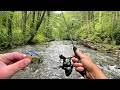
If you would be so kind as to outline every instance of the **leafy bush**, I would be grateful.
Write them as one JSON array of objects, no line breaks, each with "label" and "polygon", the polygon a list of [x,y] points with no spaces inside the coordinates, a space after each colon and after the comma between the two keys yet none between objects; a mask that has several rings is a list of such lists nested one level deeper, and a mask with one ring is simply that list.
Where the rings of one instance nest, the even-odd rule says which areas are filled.
[{"label": "leafy bush", "polygon": [[40,43],[45,41],[45,37],[41,34],[37,34],[33,40],[34,43]]}]

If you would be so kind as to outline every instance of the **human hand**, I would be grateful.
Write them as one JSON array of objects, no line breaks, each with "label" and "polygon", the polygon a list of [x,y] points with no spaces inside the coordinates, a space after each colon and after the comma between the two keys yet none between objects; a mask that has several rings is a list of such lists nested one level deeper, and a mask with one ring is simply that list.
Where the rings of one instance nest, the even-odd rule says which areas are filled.
[{"label": "human hand", "polygon": [[9,78],[18,71],[23,69],[30,63],[32,59],[28,58],[27,57],[27,56],[18,52],[14,52],[10,53],[0,54],[0,79],[8,79]]},{"label": "human hand", "polygon": [[84,55],[81,51],[77,50],[76,51],[76,52],[81,59],[81,63],[78,63],[78,59],[74,57],[74,54],[72,60],[74,62],[73,66],[74,66],[76,71],[80,72],[84,70],[85,68],[86,70],[86,74],[87,78],[94,79],[101,79],[99,78],[104,79],[106,79],[107,78],[103,72],[102,72],[100,68],[97,67],[97,66],[92,60],[89,56]]}]

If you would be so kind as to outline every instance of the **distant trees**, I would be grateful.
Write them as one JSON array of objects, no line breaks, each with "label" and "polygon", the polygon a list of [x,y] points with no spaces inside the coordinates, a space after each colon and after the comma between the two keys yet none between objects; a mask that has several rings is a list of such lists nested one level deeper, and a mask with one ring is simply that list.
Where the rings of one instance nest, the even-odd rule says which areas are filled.
[{"label": "distant trees", "polygon": [[[70,39],[69,36],[68,32],[65,25],[63,18],[60,13],[55,13],[55,11],[0,11],[0,47],[5,48],[13,46],[21,45],[25,44],[29,44],[39,42],[50,39],[59,39],[63,40]],[[71,33],[75,41],[76,40],[81,40],[79,39],[85,40],[89,40],[97,43],[108,44],[116,45],[120,45],[120,11],[63,11],[68,25]]]},{"label": "distant trees", "polygon": [[45,11],[44,10],[40,19],[39,17],[39,20],[36,25],[35,29],[35,33],[34,31],[32,35],[31,33],[31,36],[28,41],[27,43],[31,43],[32,40],[36,34],[36,33],[38,30],[42,22],[45,15]]},{"label": "distant trees", "polygon": [[118,11],[74,11],[74,13],[70,11],[71,12],[65,12],[66,14],[66,19],[68,14],[70,16],[69,20],[70,20],[69,24],[72,23],[79,23],[80,27],[81,28],[74,28],[74,27],[70,30],[72,30],[72,34],[75,34],[73,35],[76,40],[79,36],[79,39],[85,39],[93,41],[99,43],[113,44],[116,45],[114,44],[120,45],[120,38],[119,40],[120,35],[116,34],[119,33],[120,33],[120,28],[117,27],[120,27],[120,12]]}]

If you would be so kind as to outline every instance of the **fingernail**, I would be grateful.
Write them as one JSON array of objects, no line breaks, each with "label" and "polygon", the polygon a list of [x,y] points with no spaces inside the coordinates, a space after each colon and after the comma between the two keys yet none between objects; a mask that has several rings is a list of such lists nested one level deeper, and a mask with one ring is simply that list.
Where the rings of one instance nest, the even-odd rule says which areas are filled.
[{"label": "fingernail", "polygon": [[84,69],[85,68],[82,68],[82,72]]},{"label": "fingernail", "polygon": [[76,60],[78,61],[77,57]]},{"label": "fingernail", "polygon": [[26,58],[25,60],[25,64],[27,65],[32,61],[30,59]]},{"label": "fingernail", "polygon": [[24,55],[24,57],[28,55],[24,54],[23,57]]},{"label": "fingernail", "polygon": [[23,59],[27,57],[27,55],[23,54],[22,58],[23,56]]}]

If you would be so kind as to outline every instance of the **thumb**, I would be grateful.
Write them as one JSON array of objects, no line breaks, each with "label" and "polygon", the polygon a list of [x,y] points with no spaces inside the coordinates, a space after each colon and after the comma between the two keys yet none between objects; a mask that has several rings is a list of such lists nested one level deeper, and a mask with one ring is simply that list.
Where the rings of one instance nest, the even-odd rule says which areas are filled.
[{"label": "thumb", "polygon": [[18,71],[26,67],[31,61],[31,59],[30,58],[27,58],[23,59],[19,61],[17,61],[17,62],[7,66],[4,68],[4,74],[7,75],[6,78],[8,77],[9,78],[10,77]]},{"label": "thumb", "polygon": [[76,52],[81,59],[85,57],[85,56],[81,51],[77,50],[76,51]]}]

